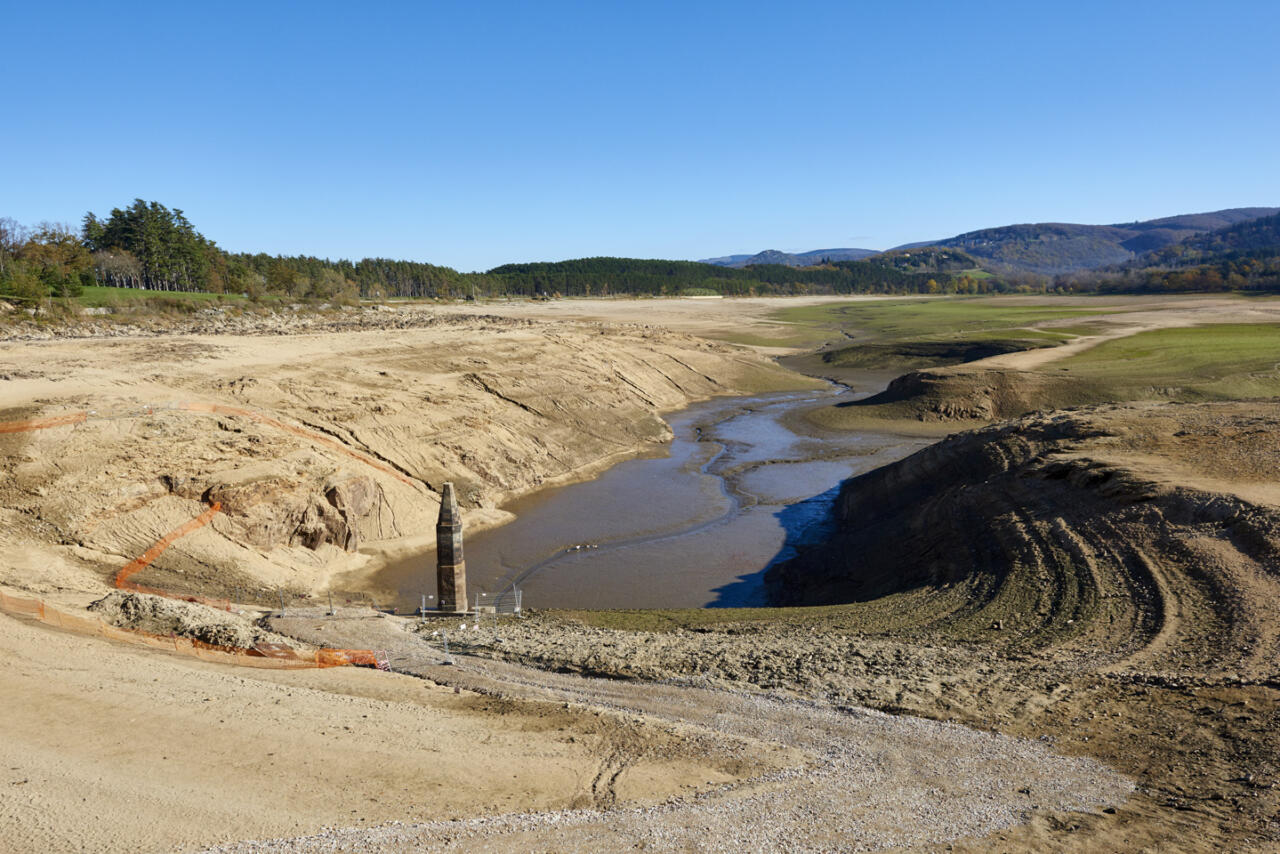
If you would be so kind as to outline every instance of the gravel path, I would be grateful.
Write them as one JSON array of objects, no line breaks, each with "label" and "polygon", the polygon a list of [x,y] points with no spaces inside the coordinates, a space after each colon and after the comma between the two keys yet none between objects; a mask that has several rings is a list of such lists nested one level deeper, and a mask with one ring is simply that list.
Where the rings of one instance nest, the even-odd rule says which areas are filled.
[{"label": "gravel path", "polygon": [[[405,633],[393,620],[358,620],[325,627],[326,641],[373,640],[392,649],[394,669],[465,689],[496,695],[584,705],[617,716],[642,716],[697,729],[748,759],[753,741],[783,744],[812,756],[810,764],[764,775],[749,782],[642,809],[578,810],[333,830],[295,839],[244,842],[207,850],[216,852],[495,851],[595,851],[640,848],[657,851],[857,851],[936,843],[987,834],[1025,822],[1034,811],[1096,810],[1125,800],[1133,784],[1092,760],[1055,756],[1049,743],[1013,739],[949,724],[849,707],[833,708],[802,700],[681,685],[604,680],[546,672],[504,662],[458,656],[453,667],[440,664],[441,654],[427,641]],[[274,627],[299,636],[317,620],[277,621]]]}]

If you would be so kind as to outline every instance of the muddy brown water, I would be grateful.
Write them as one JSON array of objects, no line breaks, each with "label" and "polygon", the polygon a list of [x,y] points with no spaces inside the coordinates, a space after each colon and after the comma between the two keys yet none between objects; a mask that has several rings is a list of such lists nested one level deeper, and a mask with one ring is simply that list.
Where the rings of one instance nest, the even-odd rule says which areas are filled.
[{"label": "muddy brown water", "polygon": [[[850,396],[843,388],[822,392],[781,393],[706,401],[667,417],[675,435],[665,456],[634,459],[618,464],[591,481],[541,491],[505,506],[517,519],[466,539],[468,594],[482,603],[510,604],[512,587],[520,588],[525,608],[646,608],[766,606],[762,575],[772,563],[789,557],[797,545],[823,537],[838,487],[845,479],[900,458],[928,443],[924,440],[869,433],[807,435],[787,425],[802,411]],[[418,608],[421,595],[435,595],[434,550],[393,563],[379,575],[379,585],[400,591],[400,608]]]}]

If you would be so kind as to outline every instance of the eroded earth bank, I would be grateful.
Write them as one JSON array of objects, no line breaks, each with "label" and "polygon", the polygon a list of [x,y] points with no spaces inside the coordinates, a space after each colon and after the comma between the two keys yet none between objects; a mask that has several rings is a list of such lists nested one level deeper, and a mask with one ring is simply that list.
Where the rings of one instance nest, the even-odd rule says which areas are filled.
[{"label": "eroded earth bank", "polygon": [[407,309],[401,312],[367,312],[366,331],[309,333],[311,326],[258,329],[255,335],[180,335],[0,344],[0,421],[33,424],[70,417],[72,424],[0,434],[4,476],[0,484],[0,532],[6,556],[0,580],[34,590],[92,589],[166,533],[218,501],[222,511],[208,527],[183,539],[144,577],[153,585],[201,594],[312,593],[371,574],[389,554],[432,545],[440,483],[454,481],[473,529],[503,520],[500,503],[548,484],[587,477],[621,459],[661,446],[671,435],[660,414],[708,396],[799,387],[805,382],[747,351],[640,325],[535,322],[485,316],[447,316]]}]

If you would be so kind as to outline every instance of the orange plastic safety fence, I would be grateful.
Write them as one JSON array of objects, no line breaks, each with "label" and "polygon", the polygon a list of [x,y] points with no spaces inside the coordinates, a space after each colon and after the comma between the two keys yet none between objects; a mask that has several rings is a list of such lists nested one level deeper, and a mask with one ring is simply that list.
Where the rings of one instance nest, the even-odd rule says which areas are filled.
[{"label": "orange plastic safety fence", "polygon": [[[11,596],[0,590],[0,611],[33,617],[39,621],[73,631],[170,650],[206,660],[269,668],[318,668],[344,666],[365,666],[389,669],[386,654],[368,650],[321,649],[313,653],[300,653],[295,650],[276,647],[261,651],[216,646],[196,640],[115,627],[98,621],[69,614],[47,606],[42,600]],[[119,570],[115,578],[116,588],[230,609],[230,601],[172,592],[139,584],[129,579],[150,565],[177,540],[208,524],[222,507],[216,501],[210,508],[167,534]],[[298,435],[335,450],[412,486],[416,483],[395,469],[348,448],[337,441],[313,431],[294,426],[254,411],[220,404],[186,403],[178,408],[190,411],[242,416]],[[0,423],[0,434],[24,432],[87,422],[88,413],[82,411],[54,417]]]},{"label": "orange plastic safety fence", "polygon": [[146,568],[166,550],[176,540],[208,524],[221,508],[220,502],[215,502],[212,506],[197,516],[167,534],[155,543],[140,556],[131,561],[119,570],[115,579],[115,587],[124,587],[131,576]]},{"label": "orange plastic safety fence", "polygon": [[32,431],[70,425],[85,422],[88,416],[86,411],[41,419],[35,419],[6,422],[0,422],[0,433],[12,433]]},{"label": "orange plastic safety fence", "polygon": [[13,596],[0,591],[0,610],[16,615],[32,617],[43,623],[71,631],[179,653],[212,662],[271,669],[306,669],[345,666],[363,666],[387,669],[387,654],[368,650],[321,649],[314,652],[301,652],[290,649],[273,648],[268,651],[248,650],[211,644],[194,639],[111,626],[98,620],[65,612],[38,599]]}]

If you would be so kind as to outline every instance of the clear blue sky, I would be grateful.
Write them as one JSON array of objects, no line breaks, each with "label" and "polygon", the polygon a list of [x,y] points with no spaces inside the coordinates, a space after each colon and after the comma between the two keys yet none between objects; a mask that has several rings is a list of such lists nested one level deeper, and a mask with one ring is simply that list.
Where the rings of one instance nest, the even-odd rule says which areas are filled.
[{"label": "clear blue sky", "polygon": [[885,247],[995,225],[1031,221],[1114,222],[1237,206],[1280,204],[1280,2],[788,2],[477,2],[463,3],[6,3],[0,49],[1,216],[77,223],[87,209],[103,214],[138,197],[182,208],[201,231],[227,249],[336,257],[391,256],[477,270],[508,262],[602,255],[693,258],[774,248]]}]

